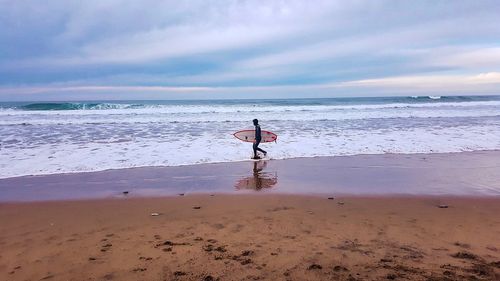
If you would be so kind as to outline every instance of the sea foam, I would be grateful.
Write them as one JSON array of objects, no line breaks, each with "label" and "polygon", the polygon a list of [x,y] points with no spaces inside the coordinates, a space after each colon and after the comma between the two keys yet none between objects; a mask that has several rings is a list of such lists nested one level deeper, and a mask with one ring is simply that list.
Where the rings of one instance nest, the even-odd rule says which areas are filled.
[{"label": "sea foam", "polygon": [[278,133],[278,143],[261,144],[273,159],[364,154],[453,152],[500,149],[500,101],[498,97],[477,98],[473,97],[455,98],[442,97],[436,100],[427,97],[423,98],[365,99],[333,100],[328,99],[248,101],[177,101],[173,102],[69,103],[58,104],[42,103],[13,104],[0,106],[0,178],[28,175],[93,171],[144,166],[170,166],[247,160],[252,155],[251,144],[242,142],[231,136],[234,132],[243,129],[252,129],[251,119],[258,118],[263,129]]}]

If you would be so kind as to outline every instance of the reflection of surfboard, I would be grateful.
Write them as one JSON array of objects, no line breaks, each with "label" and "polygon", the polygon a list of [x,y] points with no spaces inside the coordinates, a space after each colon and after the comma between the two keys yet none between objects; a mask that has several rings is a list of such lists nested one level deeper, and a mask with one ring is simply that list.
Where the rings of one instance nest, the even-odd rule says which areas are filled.
[{"label": "reflection of surfboard", "polygon": [[[240,140],[247,142],[254,142],[255,140],[255,130],[243,130],[235,133],[233,135]],[[262,138],[261,142],[273,142],[277,140],[277,135],[269,131],[262,130],[261,133]]]}]

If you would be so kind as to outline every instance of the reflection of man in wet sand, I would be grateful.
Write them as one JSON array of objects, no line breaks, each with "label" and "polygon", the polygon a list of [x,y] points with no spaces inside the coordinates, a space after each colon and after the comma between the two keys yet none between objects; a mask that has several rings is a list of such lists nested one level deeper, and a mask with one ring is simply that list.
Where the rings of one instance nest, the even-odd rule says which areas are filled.
[{"label": "reflection of man in wet sand", "polygon": [[265,168],[267,166],[267,162],[263,161],[258,161],[253,163],[253,175],[242,179],[237,182],[235,186],[238,189],[253,189],[258,191],[265,188],[270,188],[277,184],[277,174],[262,172]]},{"label": "reflection of man in wet sand", "polygon": [[259,190],[263,188],[262,183],[263,179],[261,178],[259,174],[267,164],[265,161],[263,167],[259,167],[257,166],[257,162],[254,162],[253,173],[253,174],[255,181],[255,189],[258,190]]}]

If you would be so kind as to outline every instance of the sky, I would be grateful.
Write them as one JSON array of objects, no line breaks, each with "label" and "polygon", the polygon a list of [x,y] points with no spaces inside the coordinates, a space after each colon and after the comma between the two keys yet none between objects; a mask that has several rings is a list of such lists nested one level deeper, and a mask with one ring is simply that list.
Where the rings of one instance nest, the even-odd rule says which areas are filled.
[{"label": "sky", "polygon": [[63,0],[44,1],[32,0],[0,0],[0,101],[69,100],[273,98],[298,98],[411,95],[500,95],[500,2],[495,0],[374,1],[306,1],[265,1],[191,0],[187,1]]}]

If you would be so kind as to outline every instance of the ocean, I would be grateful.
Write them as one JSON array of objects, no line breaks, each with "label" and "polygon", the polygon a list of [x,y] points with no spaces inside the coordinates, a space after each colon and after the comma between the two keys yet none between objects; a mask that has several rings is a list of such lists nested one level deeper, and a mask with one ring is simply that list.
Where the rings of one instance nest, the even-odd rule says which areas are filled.
[{"label": "ocean", "polygon": [[500,149],[500,96],[426,96],[421,97],[340,98],[316,99],[141,101],[108,101],[0,103],[0,178],[72,172],[85,172],[145,166],[174,166],[204,163],[227,162],[248,160],[252,154],[252,145],[238,140],[231,134],[239,130],[253,128],[252,119],[257,118],[263,130],[275,132],[278,136],[277,142],[261,144],[271,159],[366,154],[407,153],[438,153]]}]

